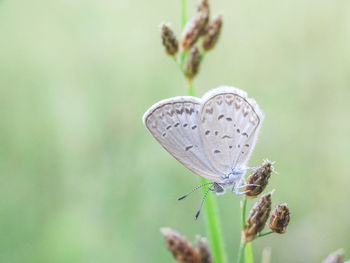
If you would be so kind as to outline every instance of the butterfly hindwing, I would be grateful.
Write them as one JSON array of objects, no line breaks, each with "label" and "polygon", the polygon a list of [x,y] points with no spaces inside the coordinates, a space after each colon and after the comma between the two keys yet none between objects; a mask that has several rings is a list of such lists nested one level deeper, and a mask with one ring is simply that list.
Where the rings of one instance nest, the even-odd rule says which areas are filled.
[{"label": "butterfly hindwing", "polygon": [[263,120],[263,114],[254,100],[247,98],[247,94],[243,91],[232,87],[220,87],[210,91],[203,96],[202,103],[200,109],[200,119],[199,123],[200,131],[204,146],[208,153],[209,158],[214,167],[222,173],[226,174],[230,173],[233,169],[240,169],[244,168],[255,145],[257,135]]},{"label": "butterfly hindwing", "polygon": [[221,175],[214,167],[210,161],[207,153],[204,147],[201,137],[198,123],[201,100],[197,98],[183,96],[185,97],[176,97],[160,101],[151,107],[143,116],[143,122],[157,141],[174,157],[186,167],[195,173],[211,181],[219,181],[220,175]]}]

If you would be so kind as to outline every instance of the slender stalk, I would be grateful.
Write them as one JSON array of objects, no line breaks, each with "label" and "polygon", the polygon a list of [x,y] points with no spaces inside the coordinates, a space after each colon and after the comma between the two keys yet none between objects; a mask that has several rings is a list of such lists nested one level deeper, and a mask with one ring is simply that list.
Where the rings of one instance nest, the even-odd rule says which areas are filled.
[{"label": "slender stalk", "polygon": [[[204,209],[206,225],[209,242],[210,247],[213,259],[215,263],[226,263],[227,261],[226,254],[224,249],[224,245],[220,222],[218,214],[218,208],[215,197],[212,193],[209,193],[206,198],[204,205]],[[182,14],[182,28],[184,28],[187,22],[186,0],[181,0],[182,8],[181,6]],[[195,96],[195,91],[193,83],[191,79],[188,79],[188,96]],[[181,55],[180,67],[183,71],[184,62],[188,52],[182,52]],[[204,178],[200,178],[200,183],[203,184],[210,182]],[[204,194],[207,189],[202,188]]]},{"label": "slender stalk", "polygon": [[[187,5],[186,0],[181,0],[181,26],[182,30],[183,30],[187,22]],[[183,70],[184,64],[186,57],[188,53],[187,51],[182,51],[180,55],[180,65],[182,72]]]},{"label": "slender stalk", "polygon": [[248,199],[244,198],[242,203],[241,204],[241,223],[242,229],[244,228],[246,223],[245,224],[246,218],[246,212],[247,200]]},{"label": "slender stalk", "polygon": [[245,249],[245,263],[251,263],[255,262],[253,260],[253,256],[252,251],[251,242],[247,243],[246,242]]},{"label": "slender stalk", "polygon": [[245,226],[246,218],[246,212],[247,200],[245,197],[242,202],[241,200],[241,222],[242,232],[240,246],[238,255],[238,259],[237,262],[240,263],[244,263],[244,253],[246,245],[246,244],[244,241],[243,234],[243,230]]},{"label": "slender stalk", "polygon": [[257,234],[256,238],[262,237],[273,233],[273,231],[270,231],[266,232]]},{"label": "slender stalk", "polygon": [[241,239],[239,251],[238,257],[238,261],[236,262],[240,263],[244,263],[244,252],[246,244],[243,240],[243,236]]},{"label": "slender stalk", "polygon": [[[224,247],[223,237],[222,235],[220,222],[218,214],[218,209],[215,197],[213,194],[209,193],[206,198],[204,205],[204,210],[208,237],[212,255],[215,263],[226,263],[227,261],[225,252]],[[195,96],[195,91],[193,83],[189,78],[188,83],[189,87],[188,91],[188,95]],[[210,182],[204,178],[200,178],[200,184],[204,184]],[[202,190],[204,194],[207,189],[203,187]]]}]

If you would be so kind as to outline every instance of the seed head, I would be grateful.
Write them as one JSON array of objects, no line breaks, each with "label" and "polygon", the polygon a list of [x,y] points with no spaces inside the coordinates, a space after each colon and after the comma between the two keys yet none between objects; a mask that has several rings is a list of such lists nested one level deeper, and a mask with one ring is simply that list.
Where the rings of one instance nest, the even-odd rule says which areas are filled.
[{"label": "seed head", "polygon": [[209,20],[210,16],[210,12],[208,0],[200,0],[197,6],[197,10],[196,10],[199,15],[203,21],[203,27],[201,33],[202,34],[206,33],[205,32],[205,28],[207,27]]},{"label": "seed head", "polygon": [[212,49],[215,45],[219,37],[221,31],[222,25],[222,16],[216,16],[212,22],[210,22],[206,29],[206,31],[203,37],[203,41],[202,45],[204,50],[208,51]]},{"label": "seed head", "polygon": [[343,253],[344,253],[342,249],[340,249],[330,254],[322,263],[343,263]]},{"label": "seed head", "polygon": [[165,50],[167,54],[172,56],[176,54],[178,50],[178,41],[172,29],[171,29],[169,24],[162,24],[161,27],[161,35],[162,43],[165,48]]},{"label": "seed head", "polygon": [[282,203],[277,206],[273,212],[270,218],[269,228],[274,232],[281,234],[285,233],[290,220],[290,214],[289,209],[286,203]]},{"label": "seed head", "polygon": [[243,234],[244,240],[245,242],[249,242],[253,240],[257,234],[261,232],[264,228],[267,220],[269,216],[271,209],[271,193],[268,193],[260,198],[255,204],[251,210],[245,226],[243,229]]},{"label": "seed head", "polygon": [[197,9],[195,14],[192,19],[189,20],[186,25],[183,31],[182,36],[182,46],[185,51],[190,49],[196,42],[203,32],[203,31],[207,25],[209,20],[209,9],[208,0],[200,0],[197,6]]},{"label": "seed head", "polygon": [[173,255],[176,260],[181,263],[200,263],[200,256],[198,252],[185,237],[181,236],[180,234],[173,230],[169,228],[162,228],[161,231],[165,238],[166,245]]},{"label": "seed head", "polygon": [[197,239],[197,243],[198,249],[200,256],[200,262],[203,263],[213,263],[213,262],[210,251],[208,247],[208,243],[206,239],[207,238],[199,237]]},{"label": "seed head", "polygon": [[192,47],[186,59],[184,67],[184,72],[188,79],[192,79],[198,72],[199,71],[200,59],[200,52],[198,48],[199,47],[193,46],[195,47]]},{"label": "seed head", "polygon": [[248,198],[254,198],[258,196],[259,194],[263,192],[267,185],[271,174],[274,170],[274,169],[271,162],[267,160],[265,160],[262,165],[251,174],[248,178],[246,183],[247,185],[251,185],[253,184],[258,186],[248,186],[244,187],[243,191],[246,192],[245,195]]}]

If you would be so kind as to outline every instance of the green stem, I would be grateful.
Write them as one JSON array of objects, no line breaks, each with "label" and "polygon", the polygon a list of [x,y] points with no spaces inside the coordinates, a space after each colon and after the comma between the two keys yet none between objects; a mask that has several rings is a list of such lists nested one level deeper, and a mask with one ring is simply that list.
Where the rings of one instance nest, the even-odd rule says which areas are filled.
[{"label": "green stem", "polygon": [[[238,261],[236,262],[240,263],[244,263],[244,252],[246,244],[243,240],[243,236],[241,238],[240,249],[239,247]],[[243,233],[241,234],[243,235]]]},{"label": "green stem", "polygon": [[[181,26],[182,30],[183,30],[187,22],[187,5],[186,0],[181,0]],[[185,59],[187,55],[187,51],[183,51],[181,52],[180,61],[180,65],[182,72],[183,70]]]},{"label": "green stem", "polygon": [[[209,193],[206,198],[206,202],[204,204],[204,210],[206,222],[207,231],[211,253],[215,263],[226,263],[227,261],[226,254],[224,249],[224,245],[220,222],[218,214],[218,208],[215,197],[212,193]],[[182,29],[184,28],[187,22],[187,17],[186,0],[181,0],[182,24]],[[194,86],[191,80],[188,80],[188,84],[189,88],[188,91],[188,95],[195,96],[195,91]],[[182,52],[181,56],[180,67],[183,72],[184,61],[188,52]],[[200,178],[200,183],[203,184],[208,183],[209,181],[201,177]],[[207,189],[202,188],[204,194]]]},{"label": "green stem", "polygon": [[[226,263],[227,261],[225,252],[224,247],[223,237],[222,235],[220,222],[218,214],[218,208],[215,197],[212,193],[209,193],[206,198],[204,205],[204,210],[206,222],[207,231],[209,242],[210,247],[213,259],[215,263]],[[191,80],[189,78],[188,83],[189,87],[188,91],[188,95],[195,96],[195,91],[194,86]],[[200,178],[200,184],[210,183],[209,181],[201,177]],[[207,192],[207,188],[202,187],[203,193]]]},{"label": "green stem", "polygon": [[195,96],[195,92],[193,83],[191,79],[188,79],[188,89],[189,87],[188,94],[190,96]]},{"label": "green stem", "polygon": [[[225,263],[227,262],[222,233],[221,231],[221,227],[218,214],[218,207],[216,201],[216,197],[213,193],[209,193],[206,198],[204,205],[204,210],[206,222],[208,237],[213,260],[216,263]],[[202,184],[210,182],[203,178],[200,178],[200,184]],[[207,189],[202,187],[204,193]]]},{"label": "green stem", "polygon": [[241,200],[241,222],[242,232],[240,246],[238,256],[238,263],[244,263],[244,252],[246,244],[244,241],[243,233],[243,229],[244,229],[246,222],[245,224],[246,218],[246,212],[247,200],[245,197],[242,202]]},{"label": "green stem", "polygon": [[256,238],[262,237],[273,233],[273,231],[270,231],[266,232],[257,234]]},{"label": "green stem", "polygon": [[245,251],[245,263],[253,263],[253,256],[252,251],[251,242],[247,243],[246,242]]},{"label": "green stem", "polygon": [[246,212],[247,200],[248,199],[244,198],[242,203],[241,204],[241,223],[242,229],[244,228],[246,223],[245,224],[246,218]]}]

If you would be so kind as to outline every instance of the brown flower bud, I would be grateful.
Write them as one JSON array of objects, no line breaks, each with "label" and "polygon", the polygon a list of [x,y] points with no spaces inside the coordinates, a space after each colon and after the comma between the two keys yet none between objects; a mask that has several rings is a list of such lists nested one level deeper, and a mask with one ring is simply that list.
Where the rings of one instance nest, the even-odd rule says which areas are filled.
[{"label": "brown flower bud", "polygon": [[197,6],[197,13],[201,18],[203,22],[203,26],[201,32],[199,33],[203,35],[205,32],[206,27],[207,28],[209,20],[210,14],[210,12],[208,0],[200,0]]},{"label": "brown flower bud", "polygon": [[274,169],[271,162],[266,160],[265,160],[262,165],[255,170],[247,179],[246,184],[249,185],[257,185],[255,186],[248,186],[244,187],[243,191],[246,192],[245,195],[248,198],[254,198],[258,196],[259,194],[263,192],[267,185],[271,174],[274,170]]},{"label": "brown flower bud", "polygon": [[198,4],[196,12],[193,18],[189,20],[185,26],[185,27],[182,34],[182,46],[185,51],[190,49],[196,42],[203,32],[203,31],[207,25],[209,20],[209,9],[208,0],[201,0]]},{"label": "brown flower bud", "polygon": [[201,60],[199,48],[195,46],[193,47],[192,47],[186,59],[184,66],[184,71],[187,78],[191,79],[197,74],[199,70],[200,60]]},{"label": "brown flower bud", "polygon": [[269,228],[274,232],[281,234],[285,233],[290,220],[290,214],[289,209],[286,203],[282,203],[277,206],[273,212],[270,218]]},{"label": "brown flower bud", "polygon": [[198,249],[200,256],[200,262],[203,263],[213,263],[213,262],[210,251],[208,247],[208,243],[206,239],[207,238],[203,238],[199,237],[197,239],[197,243]]},{"label": "brown flower bud", "polygon": [[246,243],[252,241],[258,233],[259,233],[264,229],[265,225],[270,213],[271,209],[271,193],[268,193],[260,198],[255,204],[251,210],[245,226],[243,229],[243,234],[244,240]]},{"label": "brown flower bud", "polygon": [[222,17],[217,15],[211,23],[210,22],[206,29],[205,36],[204,34],[202,45],[204,50],[208,51],[212,49],[215,45],[219,37],[221,31],[222,25]]},{"label": "brown flower bud", "polygon": [[162,43],[165,48],[165,50],[167,54],[172,56],[176,54],[178,50],[178,41],[176,38],[176,37],[169,24],[162,24],[161,27],[161,35]]},{"label": "brown flower bud", "polygon": [[165,238],[166,245],[173,255],[176,260],[181,263],[200,263],[200,256],[198,250],[195,249],[187,239],[175,231],[169,228],[162,228],[161,231]]},{"label": "brown flower bud", "polygon": [[322,263],[343,263],[343,253],[344,253],[342,249],[340,249],[330,254]]}]

